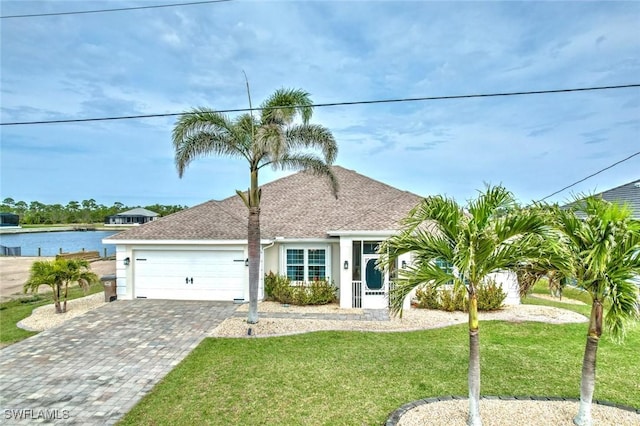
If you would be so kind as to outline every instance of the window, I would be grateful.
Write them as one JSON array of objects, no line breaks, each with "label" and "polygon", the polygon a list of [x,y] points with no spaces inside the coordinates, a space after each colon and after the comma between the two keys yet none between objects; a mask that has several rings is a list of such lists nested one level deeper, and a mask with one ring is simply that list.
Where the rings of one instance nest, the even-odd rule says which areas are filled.
[{"label": "window", "polygon": [[321,249],[308,249],[308,281],[319,280],[324,280],[326,276],[325,273],[325,250]]},{"label": "window", "polygon": [[[453,265],[452,263],[442,259],[439,258],[435,260],[435,265],[446,273],[451,274],[453,273]],[[446,284],[453,284],[453,279]]]},{"label": "window", "polygon": [[327,250],[315,248],[296,249],[288,248],[286,251],[286,275],[292,281],[308,281],[323,280],[327,278]]},{"label": "window", "polygon": [[287,277],[292,281],[304,281],[304,250],[300,249],[287,249]]}]

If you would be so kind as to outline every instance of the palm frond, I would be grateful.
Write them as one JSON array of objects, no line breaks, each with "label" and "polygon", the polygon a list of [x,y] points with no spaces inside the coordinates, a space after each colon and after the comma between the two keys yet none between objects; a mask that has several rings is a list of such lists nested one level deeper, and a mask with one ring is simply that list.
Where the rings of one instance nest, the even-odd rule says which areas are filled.
[{"label": "palm frond", "polygon": [[313,148],[320,149],[323,153],[324,159],[326,163],[331,164],[335,161],[338,150],[337,144],[330,130],[323,126],[311,124],[303,124],[288,128],[285,135],[288,150],[295,150],[301,148]]},{"label": "palm frond", "polygon": [[312,116],[313,111],[312,107],[313,103],[308,93],[299,89],[290,89],[282,88],[277,90],[268,98],[262,103],[261,122],[265,124],[289,125],[297,115],[300,115],[303,123],[308,123]]},{"label": "palm frond", "polygon": [[269,165],[276,169],[285,170],[306,170],[317,176],[324,177],[328,179],[332,193],[336,198],[338,197],[339,185],[337,179],[330,166],[317,156],[309,153],[302,154],[289,154],[284,156],[277,161],[264,162],[261,166],[262,167]]},{"label": "palm frond", "polygon": [[175,163],[180,177],[182,177],[187,166],[197,158],[209,155],[238,156],[248,158],[247,147],[252,135],[246,132],[246,122],[240,121],[241,126],[237,126],[224,115],[204,108],[195,109],[189,114],[181,115],[173,130],[173,143],[175,150]]}]

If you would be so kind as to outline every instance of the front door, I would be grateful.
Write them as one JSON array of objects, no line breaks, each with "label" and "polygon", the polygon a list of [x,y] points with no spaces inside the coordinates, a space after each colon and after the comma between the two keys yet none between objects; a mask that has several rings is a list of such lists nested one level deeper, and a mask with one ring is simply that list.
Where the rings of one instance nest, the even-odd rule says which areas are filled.
[{"label": "front door", "polygon": [[386,292],[386,285],[385,274],[376,267],[376,263],[380,255],[366,254],[363,259],[363,269],[364,273],[363,286],[364,293],[362,297],[362,308],[367,309],[386,309],[388,306]]}]

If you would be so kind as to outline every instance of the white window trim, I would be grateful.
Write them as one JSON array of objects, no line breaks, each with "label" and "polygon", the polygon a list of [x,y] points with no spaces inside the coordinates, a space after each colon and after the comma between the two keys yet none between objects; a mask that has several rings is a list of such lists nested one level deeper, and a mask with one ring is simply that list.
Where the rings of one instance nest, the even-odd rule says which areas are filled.
[{"label": "white window trim", "polygon": [[307,243],[309,244],[299,243],[293,244],[284,244],[281,246],[280,259],[280,275],[287,276],[287,249],[304,249],[304,282],[309,282],[308,275],[308,270],[309,266],[308,259],[308,250],[319,249],[325,250],[325,279],[331,280],[332,263],[331,258],[331,245],[327,244]]}]

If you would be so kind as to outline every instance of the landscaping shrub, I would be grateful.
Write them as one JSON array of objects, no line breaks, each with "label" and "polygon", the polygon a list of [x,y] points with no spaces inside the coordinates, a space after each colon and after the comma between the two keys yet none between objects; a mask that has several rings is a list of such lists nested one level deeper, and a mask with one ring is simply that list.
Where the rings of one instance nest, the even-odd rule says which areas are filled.
[{"label": "landscaping shrub", "polygon": [[[427,287],[416,291],[417,307],[419,308],[443,310],[448,312],[459,311],[468,312],[468,298],[466,289],[460,286],[457,290],[452,288],[436,289]],[[478,286],[478,311],[489,311],[496,310],[501,308],[506,297],[506,295],[500,286],[494,280],[491,280]]]},{"label": "landscaping shrub", "polygon": [[500,309],[503,305],[506,295],[501,287],[494,280],[490,280],[478,288],[478,309],[481,311],[491,311]]},{"label": "landscaping shrub", "polygon": [[440,304],[438,296],[438,290],[429,286],[428,288],[419,289],[416,291],[417,307],[424,309],[440,309]]},{"label": "landscaping shrub", "polygon": [[270,299],[281,303],[299,305],[321,305],[331,303],[336,301],[337,288],[332,283],[327,280],[317,280],[310,283],[292,284],[287,277],[269,273],[265,278],[265,291]]},{"label": "landscaping shrub", "polygon": [[276,300],[274,294],[275,292],[282,291],[279,289],[283,286],[289,286],[289,280],[285,276],[277,275],[270,271],[268,275],[266,273],[264,282],[265,284],[265,300]]}]

